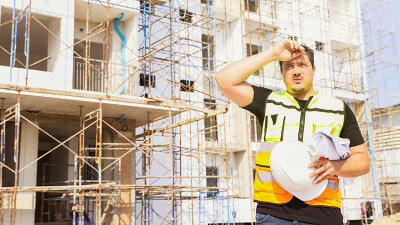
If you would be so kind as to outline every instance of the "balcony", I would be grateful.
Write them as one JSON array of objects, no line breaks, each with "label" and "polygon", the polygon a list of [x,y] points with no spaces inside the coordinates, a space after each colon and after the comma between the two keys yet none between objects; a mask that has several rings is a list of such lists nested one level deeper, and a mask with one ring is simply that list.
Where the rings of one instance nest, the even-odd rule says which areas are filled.
[{"label": "balcony", "polygon": [[[136,79],[137,75],[132,75],[125,83],[125,85],[122,84],[123,80],[122,74],[123,68],[123,64],[109,63],[109,74],[107,79],[106,68],[106,62],[101,60],[89,59],[89,62],[87,66],[87,74],[86,71],[86,64],[84,60],[75,56],[74,60],[74,64],[73,89],[95,92],[114,94],[119,94],[132,96],[136,96],[137,84]],[[127,78],[134,72],[135,68],[134,66],[125,66],[125,77]]]}]

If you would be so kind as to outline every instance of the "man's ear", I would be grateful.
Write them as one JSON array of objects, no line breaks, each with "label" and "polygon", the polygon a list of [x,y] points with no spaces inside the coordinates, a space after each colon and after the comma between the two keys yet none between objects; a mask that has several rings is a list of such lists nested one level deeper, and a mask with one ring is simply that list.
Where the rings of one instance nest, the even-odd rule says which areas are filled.
[{"label": "man's ear", "polygon": [[313,69],[313,71],[314,73],[316,68],[314,64]]}]

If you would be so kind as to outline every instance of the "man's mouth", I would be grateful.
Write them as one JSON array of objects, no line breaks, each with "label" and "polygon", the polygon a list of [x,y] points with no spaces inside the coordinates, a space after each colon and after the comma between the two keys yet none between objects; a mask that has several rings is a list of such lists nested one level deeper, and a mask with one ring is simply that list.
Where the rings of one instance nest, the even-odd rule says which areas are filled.
[{"label": "man's mouth", "polygon": [[293,80],[293,81],[297,83],[302,81],[304,79],[300,77],[295,77],[291,79]]}]

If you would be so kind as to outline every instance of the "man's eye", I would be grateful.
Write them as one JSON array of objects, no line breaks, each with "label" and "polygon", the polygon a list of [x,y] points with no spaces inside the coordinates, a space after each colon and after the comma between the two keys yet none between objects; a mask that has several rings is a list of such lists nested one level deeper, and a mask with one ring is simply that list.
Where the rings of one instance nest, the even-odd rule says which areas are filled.
[{"label": "man's eye", "polygon": [[287,65],[286,68],[293,68],[293,65]]}]

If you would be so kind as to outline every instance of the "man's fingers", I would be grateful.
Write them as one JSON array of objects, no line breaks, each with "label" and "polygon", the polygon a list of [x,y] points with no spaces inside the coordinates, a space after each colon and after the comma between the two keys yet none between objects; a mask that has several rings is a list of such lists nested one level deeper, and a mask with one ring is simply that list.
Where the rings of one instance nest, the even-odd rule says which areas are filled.
[{"label": "man's fingers", "polygon": [[291,49],[295,52],[296,52],[298,51],[302,53],[306,51],[305,50],[304,47],[300,45],[297,41],[291,41],[289,42],[293,43],[293,48]]},{"label": "man's fingers", "polygon": [[321,173],[324,172],[325,168],[323,167],[321,167],[317,169],[310,173],[310,177],[312,177]]},{"label": "man's fingers", "polygon": [[317,184],[333,176],[333,170],[329,168],[328,169],[324,166],[316,170],[313,173],[309,174],[314,176],[317,175],[319,176],[313,181],[313,184]]},{"label": "man's fingers", "polygon": [[332,177],[333,175],[332,176],[331,172],[328,172],[331,170],[326,170],[326,171],[318,176],[313,182],[313,184],[317,184],[327,179]]},{"label": "man's fingers", "polygon": [[318,168],[312,172],[310,173],[310,177],[312,177],[318,175],[318,176],[313,182],[313,184],[317,184],[328,178],[332,177],[334,174],[334,170],[331,164],[328,164],[329,160],[325,159],[321,159],[313,162],[309,164],[309,168],[320,166],[320,168]]},{"label": "man's fingers", "polygon": [[301,46],[298,42],[294,42],[296,43],[296,50],[299,51],[304,52],[305,50],[303,46]]},{"label": "man's fingers", "polygon": [[319,173],[319,175],[313,182],[313,184],[317,184],[324,180],[328,178],[329,174],[329,170],[326,170],[325,166],[322,167],[314,171],[314,175],[318,175]]},{"label": "man's fingers", "polygon": [[285,48],[290,49],[291,49],[291,41],[284,41],[284,44]]},{"label": "man's fingers", "polygon": [[310,173],[310,177],[312,177],[319,174],[323,173],[323,172],[328,170],[330,168],[327,168],[327,161],[329,160],[325,159],[320,159],[322,160],[313,161],[315,162],[310,163],[308,167],[311,168],[320,166],[320,168],[318,168],[312,172]]},{"label": "man's fingers", "polygon": [[329,174],[323,173],[325,174],[323,174],[316,178],[313,182],[313,184],[317,184],[328,178]]},{"label": "man's fingers", "polygon": [[280,43],[283,44],[279,46],[281,46],[280,52],[281,50],[281,52],[285,50],[289,51],[290,55],[290,59],[286,59],[288,60],[293,59],[301,55],[305,52],[304,48],[296,41],[290,40],[284,40]]},{"label": "man's fingers", "polygon": [[296,48],[295,42],[290,40],[286,40],[288,41],[285,41],[285,46],[289,51],[293,52],[297,51]]},{"label": "man's fingers", "polygon": [[296,51],[300,50],[299,43],[298,43],[295,41],[293,42],[294,46],[294,50]]},{"label": "man's fingers", "polygon": [[303,54],[303,52],[299,51],[294,52],[292,54],[292,58],[295,58]]},{"label": "man's fingers", "polygon": [[324,161],[322,160],[317,160],[315,161],[311,163],[310,163],[308,167],[310,168],[323,165],[324,163]]},{"label": "man's fingers", "polygon": [[294,50],[294,46],[295,48],[293,41],[290,41],[290,48],[293,52]]}]

